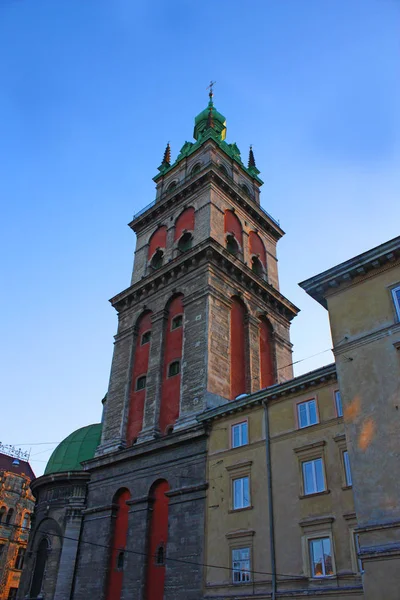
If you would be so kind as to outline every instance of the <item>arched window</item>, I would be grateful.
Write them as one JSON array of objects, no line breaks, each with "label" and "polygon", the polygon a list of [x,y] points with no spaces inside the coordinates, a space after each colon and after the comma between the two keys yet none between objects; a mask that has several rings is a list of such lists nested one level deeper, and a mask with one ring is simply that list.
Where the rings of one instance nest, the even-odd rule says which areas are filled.
[{"label": "arched window", "polygon": [[196,163],[193,167],[191,171],[191,174],[192,176],[199,172],[201,169],[201,165],[200,163]]},{"label": "arched window", "polygon": [[182,251],[189,248],[183,248],[190,243],[191,248],[193,233],[195,226],[195,209],[192,207],[188,207],[180,213],[178,217],[175,222],[174,240],[176,243],[179,239],[178,248]]},{"label": "arched window", "polygon": [[268,319],[263,316],[260,320],[259,332],[260,338],[260,364],[261,388],[264,388],[274,384],[277,380],[276,376],[275,367],[273,340],[273,329]]},{"label": "arched window", "polygon": [[226,247],[229,252],[235,256],[237,256],[239,252],[239,247],[234,235],[230,234],[227,234],[226,239]]},{"label": "arched window", "polygon": [[185,232],[181,237],[178,243],[178,248],[181,252],[185,252],[189,250],[192,246],[193,236],[191,232]]},{"label": "arched window", "polygon": [[251,267],[253,272],[259,276],[262,277],[263,273],[263,267],[261,263],[261,262],[257,256],[253,256],[251,260]]},{"label": "arched window", "polygon": [[112,536],[111,551],[109,562],[109,575],[107,589],[106,600],[120,600],[123,585],[124,563],[124,556],[127,538],[129,507],[127,503],[131,496],[129,490],[125,489],[120,489],[114,497],[114,503],[116,506],[116,515],[114,519]]},{"label": "arched window", "polygon": [[173,191],[177,186],[177,182],[175,181],[174,181],[170,183],[167,188],[167,193],[169,193]]},{"label": "arched window", "polygon": [[242,226],[240,221],[233,211],[227,208],[224,215],[224,228],[226,240],[226,245],[228,250],[234,254],[237,254],[242,251],[243,243],[243,239]]},{"label": "arched window", "polygon": [[267,270],[267,265],[266,252],[264,244],[262,240],[258,234],[254,231],[250,231],[249,236],[249,245],[250,255],[257,258],[260,262],[262,266],[263,274],[265,274]]},{"label": "arched window", "polygon": [[158,547],[156,552],[155,561],[158,566],[162,566],[165,564],[164,557],[165,552],[165,548],[163,543],[161,543]]},{"label": "arched window", "polygon": [[162,225],[153,233],[149,240],[148,251],[148,260],[152,260],[158,251],[164,252],[162,251],[166,248],[167,236],[167,227],[164,225]]},{"label": "arched window", "polygon": [[165,434],[168,426],[174,425],[179,415],[180,396],[181,384],[180,362],[182,357],[184,322],[184,318],[183,295],[178,295],[173,297],[167,305],[168,318],[165,324],[164,335],[163,372],[159,421],[159,427],[162,434]]},{"label": "arched window", "polygon": [[151,265],[154,270],[160,269],[163,264],[164,254],[163,250],[159,249],[157,249],[153,256],[151,260]]},{"label": "arched window", "polygon": [[136,389],[137,391],[144,390],[146,387],[146,379],[147,379],[146,375],[141,375],[143,376],[138,377],[136,381]]},{"label": "arched window", "polygon": [[246,196],[251,197],[251,193],[250,190],[246,184],[241,184],[241,186],[240,186],[242,190]]},{"label": "arched window", "polygon": [[13,508],[10,508],[7,513],[6,520],[6,524],[10,524],[13,518],[14,510]]},{"label": "arched window", "polygon": [[22,528],[24,532],[25,531],[28,529],[30,529],[30,514],[25,512],[22,524]]},{"label": "arched window", "polygon": [[7,510],[5,506],[2,506],[0,510],[0,523],[3,523],[5,518],[5,515]]},{"label": "arched window", "polygon": [[247,313],[246,308],[240,298],[233,296],[230,317],[230,363],[231,395],[231,399],[235,399],[239,395],[246,393],[246,321]]},{"label": "arched window", "polygon": [[146,395],[147,373],[149,366],[149,360],[151,344],[152,315],[151,311],[146,311],[141,314],[136,323],[136,340],[133,357],[132,381],[130,395],[130,402],[126,437],[128,445],[131,445],[138,436],[142,428],[143,421],[144,407]]},{"label": "arched window", "polygon": [[224,175],[227,177],[228,177],[228,172],[226,168],[223,164],[220,164],[219,167],[219,169],[222,173]]},{"label": "arched window", "polygon": [[150,514],[148,532],[148,549],[145,596],[146,600],[163,600],[164,596],[165,576],[165,550],[167,542],[168,532],[168,504],[169,500],[167,494],[169,490],[169,485],[167,481],[163,480],[154,483],[150,491],[150,500],[152,504],[152,509]]},{"label": "arched window", "polygon": [[47,538],[42,538],[37,548],[35,564],[30,593],[30,598],[37,598],[41,592],[43,583],[46,566],[50,548]]}]

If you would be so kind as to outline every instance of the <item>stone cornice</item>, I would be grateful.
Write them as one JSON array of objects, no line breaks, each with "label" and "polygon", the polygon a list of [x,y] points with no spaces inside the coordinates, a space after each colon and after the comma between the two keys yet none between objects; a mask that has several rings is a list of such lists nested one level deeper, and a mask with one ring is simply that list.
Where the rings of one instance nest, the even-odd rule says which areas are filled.
[{"label": "stone cornice", "polygon": [[277,240],[283,236],[284,232],[279,225],[254,199],[247,197],[243,190],[240,189],[231,178],[223,175],[216,164],[211,161],[197,174],[189,177],[172,191],[166,194],[160,199],[152,203],[135,217],[128,225],[136,232],[144,226],[166,212],[169,209],[183,200],[187,200],[192,194],[211,181],[216,183],[228,196],[232,200],[245,209],[247,213]]},{"label": "stone cornice", "polygon": [[275,384],[264,389],[236,400],[230,401],[218,407],[206,411],[197,417],[199,422],[205,422],[226,416],[243,410],[254,405],[266,403],[295,393],[302,392],[306,389],[336,378],[336,367],[334,363],[315,370],[280,384]]},{"label": "stone cornice", "polygon": [[276,289],[266,281],[254,274],[252,270],[239,259],[232,255],[220,244],[212,238],[208,238],[184,254],[177,257],[144,279],[137,282],[110,300],[118,312],[130,309],[133,305],[144,301],[147,297],[165,286],[172,281],[178,281],[183,276],[187,276],[189,272],[199,274],[199,267],[206,268],[211,264],[225,271],[232,281],[237,283],[256,294],[275,311],[291,321],[300,310],[286,298]]},{"label": "stone cornice", "polygon": [[33,493],[40,487],[54,483],[58,485],[61,483],[80,483],[80,484],[88,482],[90,478],[90,474],[86,472],[82,471],[70,471],[45,475],[44,475],[35,479],[31,481],[30,486]]},{"label": "stone cornice", "polygon": [[327,309],[327,302],[326,297],[329,291],[349,283],[356,278],[362,277],[374,270],[379,269],[392,263],[400,258],[400,236],[399,236],[387,242],[353,258],[302,282],[298,284],[312,297],[323,306]]}]

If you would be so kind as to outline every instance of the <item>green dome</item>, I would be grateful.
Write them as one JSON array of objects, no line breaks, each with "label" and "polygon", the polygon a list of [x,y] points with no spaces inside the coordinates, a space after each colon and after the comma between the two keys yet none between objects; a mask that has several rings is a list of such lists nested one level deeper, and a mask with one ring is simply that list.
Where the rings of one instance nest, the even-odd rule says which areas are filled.
[{"label": "green dome", "polygon": [[224,140],[226,136],[226,118],[220,113],[216,110],[213,104],[212,98],[210,96],[210,100],[207,108],[205,109],[195,117],[194,137],[197,141],[201,134],[207,129],[208,125],[207,125],[209,117],[210,109],[212,113],[212,117],[214,124],[213,128],[220,135],[222,140]]},{"label": "green dome", "polygon": [[86,426],[75,431],[62,441],[53,452],[48,462],[44,473],[45,475],[62,472],[82,470],[81,462],[93,458],[98,444],[99,446],[103,424],[99,423]]}]

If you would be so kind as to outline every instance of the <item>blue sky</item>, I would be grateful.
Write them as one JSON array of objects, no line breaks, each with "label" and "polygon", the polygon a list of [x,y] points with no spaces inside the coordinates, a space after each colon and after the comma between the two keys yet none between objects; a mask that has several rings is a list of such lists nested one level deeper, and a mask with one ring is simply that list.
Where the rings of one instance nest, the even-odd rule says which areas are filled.
[{"label": "blue sky", "polygon": [[292,326],[296,375],[332,361],[328,314],[298,287],[298,282],[399,234],[400,132],[399,34],[400,2],[393,0],[258,0],[250,4],[235,0],[200,3],[184,0],[137,2],[129,0],[0,0],[0,195],[2,206],[2,379],[3,413],[1,441],[32,449],[32,468],[40,475],[54,445],[74,429],[100,419],[101,400],[107,389],[117,317],[107,300],[130,284],[135,237],[126,225],[135,212],[154,199],[154,177],[168,139],[175,158],[184,141],[192,139],[193,117],[206,106],[208,80],[215,79],[215,105],[227,117],[228,141],[236,141],[245,159],[251,142],[263,180],[262,203],[287,232],[278,247],[281,291],[302,310]]}]

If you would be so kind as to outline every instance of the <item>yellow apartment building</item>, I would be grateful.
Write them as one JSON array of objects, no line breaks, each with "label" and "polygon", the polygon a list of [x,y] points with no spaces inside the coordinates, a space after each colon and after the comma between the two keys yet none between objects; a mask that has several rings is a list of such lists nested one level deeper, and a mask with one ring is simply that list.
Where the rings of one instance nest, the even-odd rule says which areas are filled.
[{"label": "yellow apartment building", "polygon": [[208,411],[199,417],[209,428],[208,469],[209,486],[206,508],[205,577],[205,598],[255,598],[314,598],[344,599],[363,598],[360,563],[357,558],[356,520],[352,487],[352,473],[345,439],[342,407],[335,365],[327,366]]},{"label": "yellow apartment building", "polygon": [[328,310],[339,381],[343,399],[346,438],[353,478],[355,506],[357,517],[360,554],[364,567],[364,586],[366,600],[399,600],[400,595],[400,236],[299,284]]}]

